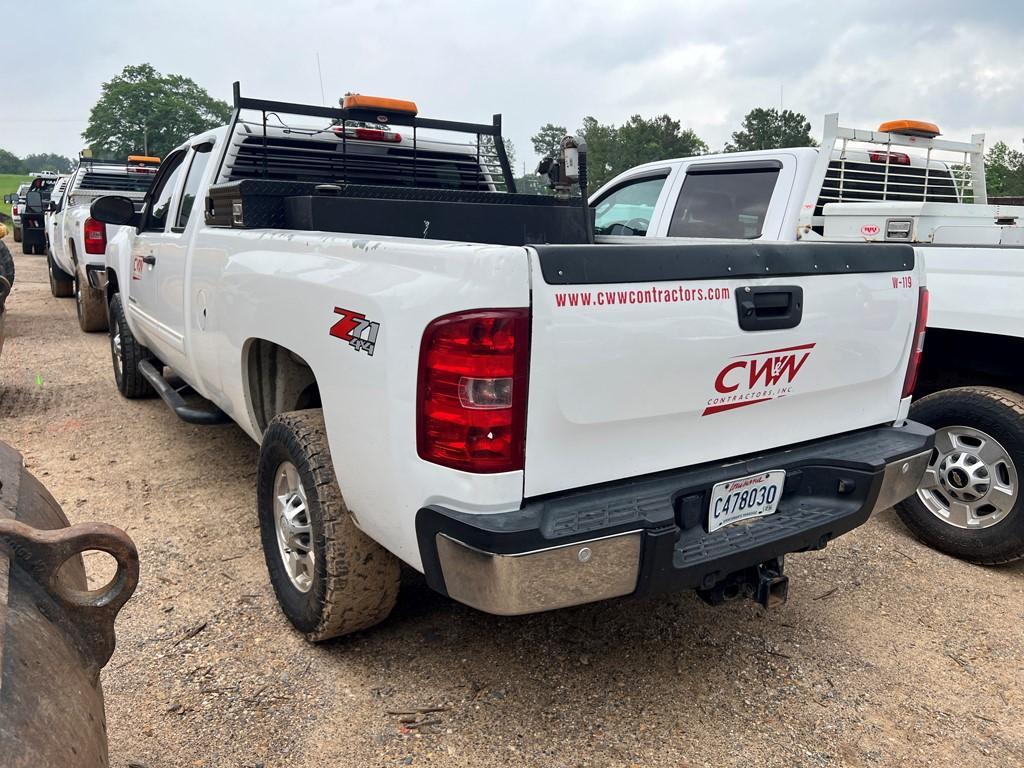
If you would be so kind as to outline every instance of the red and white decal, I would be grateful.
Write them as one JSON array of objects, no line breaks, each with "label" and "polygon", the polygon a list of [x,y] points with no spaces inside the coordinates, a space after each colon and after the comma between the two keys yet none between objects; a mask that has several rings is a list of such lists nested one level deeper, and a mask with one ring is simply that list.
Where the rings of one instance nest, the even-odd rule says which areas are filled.
[{"label": "red and white decal", "polygon": [[860,227],[861,234],[869,237],[878,235],[880,231],[880,227],[875,224],[865,224]]},{"label": "red and white decal", "polygon": [[143,257],[140,254],[133,257],[132,273],[131,278],[133,280],[140,280],[144,267]]},{"label": "red and white decal", "polygon": [[342,317],[330,328],[330,335],[345,341],[356,351],[364,351],[373,357],[380,324],[376,322],[368,321],[363,313],[356,312],[339,307],[334,307],[334,313]]},{"label": "red and white decal", "polygon": [[895,289],[906,289],[913,288],[913,279],[912,275],[895,275],[891,277],[892,283],[892,287]]},{"label": "red and white decal", "polygon": [[792,392],[792,384],[812,353],[815,342],[791,347],[770,350],[734,357],[717,374],[714,384],[716,394],[708,399],[702,416],[709,415],[783,397]]}]

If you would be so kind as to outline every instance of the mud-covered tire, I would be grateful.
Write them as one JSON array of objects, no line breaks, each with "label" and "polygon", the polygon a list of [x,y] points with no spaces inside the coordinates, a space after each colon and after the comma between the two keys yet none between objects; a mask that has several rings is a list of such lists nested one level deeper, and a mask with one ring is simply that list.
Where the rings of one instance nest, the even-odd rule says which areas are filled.
[{"label": "mud-covered tire", "polygon": [[20,227],[16,227],[12,226],[14,242],[20,243],[22,240],[22,231]]},{"label": "mud-covered tire", "polygon": [[55,262],[51,253],[47,252],[47,258],[50,289],[53,296],[59,298],[74,297],[74,279],[60,268]]},{"label": "mud-covered tire", "polygon": [[[286,412],[273,419],[262,438],[257,475],[257,503],[263,548],[270,578],[281,608],[292,624],[313,643],[344,635],[376,625],[389,615],[397,599],[400,580],[400,567],[397,558],[371,539],[357,527],[345,503],[335,476],[321,409]],[[302,591],[288,572],[277,523],[279,515],[278,478],[288,463],[296,470],[305,497],[304,511],[299,513],[297,524],[310,529],[302,544],[312,555],[312,573],[306,591]]]},{"label": "mud-covered tire", "polygon": [[113,296],[109,304],[109,338],[115,382],[120,393],[127,398],[134,399],[152,396],[155,392],[150,384],[138,370],[139,363],[145,360],[154,360],[152,353],[135,339],[128,325],[119,292]]},{"label": "mud-covered tire", "polygon": [[5,243],[0,240],[0,277],[5,277],[12,286],[15,281],[15,265],[13,256]]},{"label": "mud-covered tire", "polygon": [[84,267],[78,264],[73,281],[77,315],[81,330],[85,332],[96,332],[108,330],[108,310],[104,292],[92,288],[88,283]]},{"label": "mud-covered tire", "polygon": [[[910,418],[932,427],[942,434],[957,434],[957,426],[990,437],[1006,458],[985,471],[985,476],[1005,487],[1013,487],[1016,493],[1015,501],[1005,504],[996,522],[974,528],[956,526],[931,510],[926,502],[927,492],[923,489],[896,506],[897,513],[910,530],[924,543],[940,551],[976,564],[993,565],[1011,562],[1024,557],[1024,422],[1024,396],[1010,390],[988,387],[962,387],[938,392],[914,402],[910,411]],[[929,472],[939,467],[945,441],[938,439]],[[951,500],[949,484],[954,479],[948,478],[940,489],[939,499]],[[983,511],[988,497],[984,496],[973,505]],[[968,435],[966,444],[970,451],[969,441],[976,439]]]}]

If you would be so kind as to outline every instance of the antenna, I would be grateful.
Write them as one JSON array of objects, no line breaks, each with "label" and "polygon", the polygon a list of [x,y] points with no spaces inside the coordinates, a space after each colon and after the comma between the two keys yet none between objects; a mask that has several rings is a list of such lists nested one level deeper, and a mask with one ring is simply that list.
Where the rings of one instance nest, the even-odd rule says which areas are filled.
[{"label": "antenna", "polygon": [[322,106],[326,106],[326,100],[320,59],[319,50],[316,53],[316,59],[318,71],[320,88],[321,92],[321,98]]}]

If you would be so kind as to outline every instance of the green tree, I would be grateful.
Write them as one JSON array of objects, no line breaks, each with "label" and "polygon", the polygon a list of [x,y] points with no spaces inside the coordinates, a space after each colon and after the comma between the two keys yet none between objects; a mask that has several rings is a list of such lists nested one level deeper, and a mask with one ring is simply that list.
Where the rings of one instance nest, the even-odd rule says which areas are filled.
[{"label": "green tree", "polygon": [[594,191],[619,173],[640,164],[672,158],[687,157],[706,153],[709,147],[693,130],[682,128],[681,123],[666,114],[649,119],[634,114],[621,126],[601,124],[596,118],[587,116],[578,134],[587,142],[588,160],[588,186],[590,191]]},{"label": "green tree", "polygon": [[1024,152],[1012,149],[1004,142],[1000,141],[993,145],[985,155],[986,173],[986,186],[988,195],[997,196],[1024,196]]},{"label": "green tree", "polygon": [[729,152],[796,147],[808,147],[817,146],[817,142],[810,136],[811,126],[805,115],[788,110],[779,111],[773,108],[754,108],[745,116],[740,130],[732,134],[732,142],[726,145],[725,151]]},{"label": "green tree", "polygon": [[126,66],[121,73],[102,85],[101,97],[91,110],[87,128],[82,135],[96,155],[122,156],[135,153],[144,153],[162,157],[187,138],[202,131],[228,122],[232,110],[227,103],[214,98],[190,78],[174,74],[162,75],[148,63],[136,66]]},{"label": "green tree", "polygon": [[24,162],[12,153],[6,150],[0,149],[0,173],[7,174],[21,174],[25,173]]},{"label": "green tree", "polygon": [[23,161],[23,166],[27,172],[44,171],[53,171],[59,173],[69,173],[72,169],[72,161],[68,158],[61,155],[50,153],[41,153],[26,156]]},{"label": "green tree", "polygon": [[552,156],[558,152],[562,140],[568,133],[565,127],[548,123],[541,127],[539,130],[531,139],[535,153],[541,157]]}]

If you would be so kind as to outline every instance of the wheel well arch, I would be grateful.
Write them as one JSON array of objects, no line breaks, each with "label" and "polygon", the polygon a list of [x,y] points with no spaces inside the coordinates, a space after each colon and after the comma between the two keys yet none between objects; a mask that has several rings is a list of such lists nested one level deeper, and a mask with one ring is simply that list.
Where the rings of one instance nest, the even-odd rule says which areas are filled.
[{"label": "wheel well arch", "polygon": [[1020,392],[1024,390],[1024,338],[1020,337],[969,331],[929,328],[926,333],[923,360],[914,394],[915,398],[943,389],[965,386],[997,386]]},{"label": "wheel well arch", "polygon": [[119,284],[116,269],[107,266],[106,273],[107,277],[106,296],[106,300],[108,304],[112,299],[115,294],[119,292]]},{"label": "wheel well arch", "polygon": [[260,433],[264,432],[275,416],[284,412],[322,407],[322,402],[318,382],[310,365],[298,354],[274,342],[258,338],[248,339],[243,348],[243,354],[246,396],[253,421]]}]

